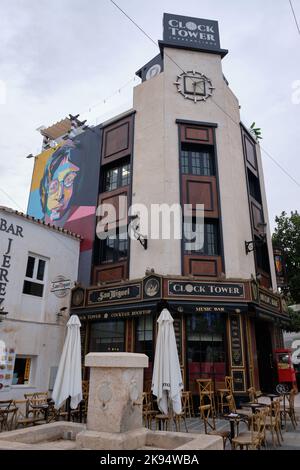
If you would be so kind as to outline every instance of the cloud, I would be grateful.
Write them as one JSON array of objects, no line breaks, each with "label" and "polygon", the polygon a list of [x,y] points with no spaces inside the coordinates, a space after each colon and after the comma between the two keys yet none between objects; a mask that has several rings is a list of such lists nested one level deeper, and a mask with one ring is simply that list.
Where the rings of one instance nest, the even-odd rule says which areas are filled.
[{"label": "cloud", "polygon": [[[86,111],[84,117],[100,122],[103,115],[131,105],[133,82],[105,104],[100,101],[111,95],[134,76],[135,71],[155,55],[158,51],[144,35],[107,0],[13,0],[9,2],[0,0],[1,17],[0,40],[0,80],[6,84],[6,102],[0,106],[0,188],[9,193],[19,206],[26,209],[33,162],[24,157],[30,153],[38,153],[41,145],[41,136],[34,130],[42,124],[49,125],[65,117],[69,113]],[[254,121],[262,128],[264,139],[262,144],[296,179],[300,173],[300,160],[297,155],[300,144],[299,121],[300,105],[291,104],[292,82],[300,78],[299,65],[299,37],[288,3],[256,0],[249,3],[236,0],[201,2],[201,9],[198,0],[153,2],[119,0],[120,6],[127,11],[148,34],[156,40],[162,37],[162,17],[164,11],[199,17],[218,19],[220,27],[222,47],[229,49],[229,54],[223,61],[224,73],[240,102],[243,121],[249,125]],[[267,158],[263,156],[267,192],[271,219],[283,210],[289,211],[296,208],[300,189]],[[0,190],[0,202],[13,205]],[[91,103],[100,104],[88,112]],[[300,8],[295,12],[300,19]]]}]

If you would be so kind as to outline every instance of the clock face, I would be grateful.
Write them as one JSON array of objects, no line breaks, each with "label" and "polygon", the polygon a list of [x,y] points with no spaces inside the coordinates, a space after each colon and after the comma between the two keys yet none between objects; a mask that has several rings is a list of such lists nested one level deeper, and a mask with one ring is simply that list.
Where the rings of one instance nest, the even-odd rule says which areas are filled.
[{"label": "clock face", "polygon": [[203,74],[199,72],[193,71],[188,71],[181,74],[177,76],[177,81],[173,83],[177,86],[177,91],[184,96],[185,100],[186,99],[192,100],[195,104],[199,101],[206,101],[212,94],[214,88],[210,79]]}]

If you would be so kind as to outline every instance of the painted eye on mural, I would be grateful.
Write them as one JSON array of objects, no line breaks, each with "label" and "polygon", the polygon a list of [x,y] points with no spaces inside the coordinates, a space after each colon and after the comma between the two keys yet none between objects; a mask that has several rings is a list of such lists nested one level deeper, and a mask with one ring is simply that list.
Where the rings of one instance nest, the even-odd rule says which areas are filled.
[{"label": "painted eye on mural", "polygon": [[64,186],[67,187],[71,187],[76,177],[76,173],[74,172],[70,173],[64,178]]},{"label": "painted eye on mural", "polygon": [[52,194],[57,192],[58,190],[59,184],[58,180],[55,180],[51,181],[51,182],[49,186],[49,193]]}]

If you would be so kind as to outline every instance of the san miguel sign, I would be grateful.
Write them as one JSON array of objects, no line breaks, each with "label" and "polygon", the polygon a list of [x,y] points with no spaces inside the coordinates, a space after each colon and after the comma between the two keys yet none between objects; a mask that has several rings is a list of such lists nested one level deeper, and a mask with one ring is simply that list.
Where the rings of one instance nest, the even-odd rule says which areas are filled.
[{"label": "san miguel sign", "polygon": [[176,15],[165,13],[163,23],[164,29],[163,40],[168,43],[173,43],[178,45],[187,46],[197,49],[220,50],[220,44],[218,22],[211,20]]},{"label": "san miguel sign", "polygon": [[120,303],[122,302],[140,300],[141,298],[141,283],[135,283],[133,284],[127,284],[123,286],[114,287],[110,288],[102,288],[94,290],[90,290],[88,294],[88,305],[102,305],[108,303]]}]

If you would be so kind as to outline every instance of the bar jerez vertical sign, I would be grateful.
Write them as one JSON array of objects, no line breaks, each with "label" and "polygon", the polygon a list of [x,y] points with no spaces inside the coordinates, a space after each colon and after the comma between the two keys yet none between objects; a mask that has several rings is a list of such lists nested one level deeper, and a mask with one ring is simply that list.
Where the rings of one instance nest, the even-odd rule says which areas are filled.
[{"label": "bar jerez vertical sign", "polygon": [[220,48],[219,30],[217,21],[182,16],[165,13],[163,24],[164,29],[163,40],[168,43],[173,43],[177,45],[187,46],[198,49],[219,50]]}]

